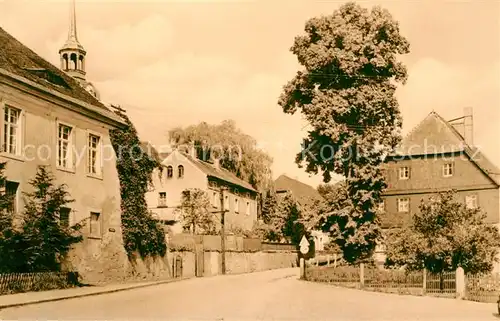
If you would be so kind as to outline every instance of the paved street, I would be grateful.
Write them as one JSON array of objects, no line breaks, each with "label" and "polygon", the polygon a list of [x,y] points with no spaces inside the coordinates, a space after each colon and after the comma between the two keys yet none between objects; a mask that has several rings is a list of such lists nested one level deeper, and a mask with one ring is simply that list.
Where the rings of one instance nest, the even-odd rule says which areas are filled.
[{"label": "paved street", "polygon": [[115,293],[1,310],[0,318],[4,320],[24,319],[79,320],[144,320],[148,319],[165,320],[340,320],[482,320],[499,320],[495,314],[495,305],[448,299],[424,297],[401,296],[339,288],[328,285],[298,281],[298,269],[285,269],[251,274],[202,278]]}]

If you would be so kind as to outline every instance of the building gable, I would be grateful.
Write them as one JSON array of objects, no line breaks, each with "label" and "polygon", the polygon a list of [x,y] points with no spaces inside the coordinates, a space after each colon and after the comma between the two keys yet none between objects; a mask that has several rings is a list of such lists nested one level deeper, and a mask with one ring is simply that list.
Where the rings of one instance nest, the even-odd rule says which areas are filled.
[{"label": "building gable", "polygon": [[316,189],[309,185],[301,182],[297,180],[291,178],[283,174],[278,177],[275,181],[275,188],[277,193],[289,192],[296,198],[298,202],[304,205],[310,205],[315,202],[323,199],[321,195]]},{"label": "building gable", "polygon": [[458,152],[464,149],[465,143],[463,139],[457,131],[435,112],[432,112],[421,122],[406,136],[398,147],[396,153],[399,155],[420,155],[437,154]]},{"label": "building gable", "polygon": [[500,186],[500,169],[487,158],[478,148],[468,145],[464,138],[450,122],[448,122],[435,112],[431,112],[428,116],[413,129],[403,140],[396,150],[396,155],[392,155],[387,158],[390,161],[395,159],[400,160],[405,158],[410,159],[417,156],[434,157],[451,156],[455,155],[468,160],[473,163],[477,170],[496,186]]},{"label": "building gable", "polygon": [[206,174],[201,170],[185,155],[177,150],[172,151],[166,158],[162,160],[162,165],[166,170],[168,166],[174,164],[173,169],[175,176],[177,173],[177,166],[181,163],[184,168],[184,172],[190,171],[194,171],[197,173],[196,176],[203,176],[205,180],[204,184],[208,186],[208,178]]}]

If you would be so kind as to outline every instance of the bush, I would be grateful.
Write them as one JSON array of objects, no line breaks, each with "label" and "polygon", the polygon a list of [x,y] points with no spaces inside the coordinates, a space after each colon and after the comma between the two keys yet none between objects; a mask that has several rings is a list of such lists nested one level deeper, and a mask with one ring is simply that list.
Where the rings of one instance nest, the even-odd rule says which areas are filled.
[{"label": "bush", "polygon": [[[45,166],[39,166],[35,178],[29,182],[34,192],[24,193],[25,199],[25,207],[23,215],[20,221],[20,228],[16,229],[14,225],[13,215],[4,207],[0,215],[1,219],[0,244],[0,255],[2,255],[2,264],[0,268],[0,273],[24,272],[61,271],[61,264],[72,245],[81,241],[82,237],[78,232],[81,228],[82,224],[76,224],[72,226],[66,226],[60,222],[61,209],[73,201],[66,189],[66,185],[54,185],[54,177]],[[0,180],[5,180],[3,175],[4,163],[1,169]]]}]

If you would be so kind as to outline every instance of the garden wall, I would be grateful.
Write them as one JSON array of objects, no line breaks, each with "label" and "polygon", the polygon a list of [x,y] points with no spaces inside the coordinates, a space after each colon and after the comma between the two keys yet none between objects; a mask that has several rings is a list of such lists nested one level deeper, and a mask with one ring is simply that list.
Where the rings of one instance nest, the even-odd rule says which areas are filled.
[{"label": "garden wall", "polygon": [[[248,273],[273,269],[296,267],[298,263],[298,258],[296,248],[293,244],[269,243],[262,242],[258,239],[252,239],[235,236],[226,236],[225,257],[226,274],[235,274]],[[173,235],[169,243],[169,247],[172,252],[172,261],[176,256],[180,256],[183,260],[182,264],[183,276],[195,276],[198,265],[198,276],[214,276],[222,273],[222,259],[221,240],[220,236],[209,235],[197,236],[186,234]]]}]

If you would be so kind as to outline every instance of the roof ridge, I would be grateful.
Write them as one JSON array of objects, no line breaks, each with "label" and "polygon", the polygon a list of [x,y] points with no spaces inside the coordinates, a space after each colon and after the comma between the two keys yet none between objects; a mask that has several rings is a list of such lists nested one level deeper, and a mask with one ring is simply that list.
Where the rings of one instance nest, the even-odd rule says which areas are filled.
[{"label": "roof ridge", "polygon": [[445,126],[447,126],[464,145],[464,147],[471,147],[465,140],[465,139],[451,123],[443,118],[442,116],[436,113],[435,113],[439,120],[445,124]]},{"label": "roof ridge", "polygon": [[[53,64],[5,30],[4,28],[0,27],[0,39],[6,42],[6,46],[3,47],[4,50],[0,50],[0,69],[3,69],[12,74],[23,79],[34,82],[46,89],[53,90],[68,97],[104,110],[112,111],[99,100],[84,89],[77,80],[72,77]],[[63,88],[50,82],[40,82],[40,78],[24,68],[41,68],[61,78],[71,88]],[[15,52],[18,56],[12,53]]]},{"label": "roof ridge", "polygon": [[[234,173],[222,167],[216,168],[213,164],[193,156],[189,154],[185,154],[179,151],[181,153],[190,161],[196,165],[198,164],[202,166],[206,165],[210,167],[216,173],[224,174],[229,175],[231,179],[236,180],[236,182],[229,181],[223,177],[216,177],[231,184],[238,185],[249,190],[256,191],[254,187],[250,183],[234,174]],[[207,175],[214,176],[202,169],[201,170]]]},{"label": "roof ridge", "polygon": [[[402,137],[400,144],[407,138],[416,131],[416,129],[426,121],[429,117],[433,115],[437,115],[437,113],[433,110],[419,122],[414,126],[412,128],[407,134]],[[401,147],[400,145],[399,147]]]}]

